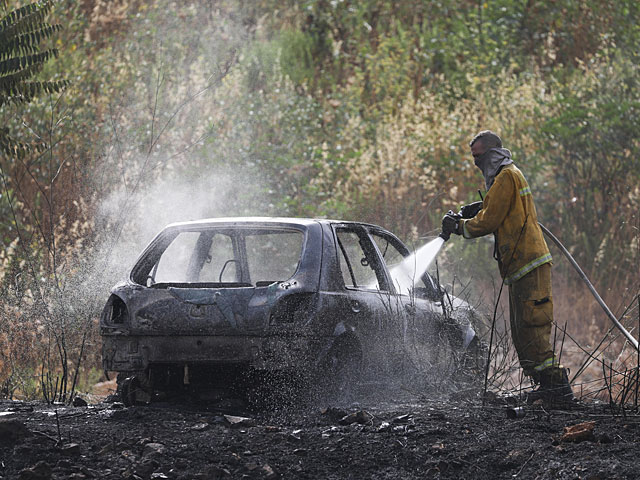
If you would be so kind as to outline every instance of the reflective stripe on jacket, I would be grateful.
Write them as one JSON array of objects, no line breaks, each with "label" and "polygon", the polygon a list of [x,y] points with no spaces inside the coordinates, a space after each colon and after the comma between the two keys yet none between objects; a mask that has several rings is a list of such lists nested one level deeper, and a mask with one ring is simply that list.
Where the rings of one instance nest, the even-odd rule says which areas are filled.
[{"label": "reflective stripe on jacket", "polygon": [[542,231],[538,224],[536,211],[530,188],[523,174],[515,165],[511,164],[502,168],[484,199],[483,208],[473,219],[463,220],[463,237],[474,238],[492,233],[496,234],[497,249],[500,272],[506,284],[511,284],[539,266],[552,261],[548,247],[543,237]]}]

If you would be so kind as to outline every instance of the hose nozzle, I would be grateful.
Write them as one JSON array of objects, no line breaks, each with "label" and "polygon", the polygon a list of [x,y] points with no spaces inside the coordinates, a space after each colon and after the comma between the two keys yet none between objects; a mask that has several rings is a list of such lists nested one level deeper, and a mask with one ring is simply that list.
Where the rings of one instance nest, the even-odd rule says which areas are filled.
[{"label": "hose nozzle", "polygon": [[451,234],[450,233],[446,233],[443,231],[442,230],[438,236],[444,240],[445,242],[449,240]]},{"label": "hose nozzle", "polygon": [[460,213],[456,213],[450,210],[443,218],[442,223],[442,230],[439,236],[446,242],[450,237],[451,233],[460,234],[459,229],[459,220],[463,218]]}]

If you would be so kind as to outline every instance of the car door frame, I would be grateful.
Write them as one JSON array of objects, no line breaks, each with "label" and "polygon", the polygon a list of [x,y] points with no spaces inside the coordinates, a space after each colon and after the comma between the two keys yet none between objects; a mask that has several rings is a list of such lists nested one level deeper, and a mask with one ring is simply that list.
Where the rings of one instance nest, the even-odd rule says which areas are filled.
[{"label": "car door frame", "polygon": [[[398,350],[403,330],[402,321],[394,312],[389,310],[393,293],[386,267],[378,250],[365,225],[356,223],[345,222],[339,223],[331,223],[331,230],[335,247],[336,272],[340,277],[339,285],[334,292],[342,319],[339,325],[344,323],[344,327],[340,327],[352,332],[357,336],[362,348],[362,358],[364,367],[375,365],[383,369],[387,368],[388,361],[394,362],[393,352]],[[345,286],[340,261],[340,255],[345,255],[341,249],[338,234],[340,229],[356,233],[360,240],[362,249],[372,266],[378,280],[379,289],[371,289]]]},{"label": "car door frame", "polygon": [[[424,298],[416,295],[409,295],[398,291],[392,280],[389,268],[376,241],[372,238],[371,241],[377,250],[392,290],[390,300],[397,305],[396,309],[402,317],[403,325],[403,341],[406,349],[427,347],[431,342],[425,342],[424,336],[425,332],[438,330],[438,322],[444,321],[445,313],[442,308],[443,292],[427,272],[422,275],[420,280],[428,290],[427,279],[433,291],[431,295]],[[405,258],[411,254],[410,250],[400,239],[390,232],[380,227],[371,226],[366,230],[371,237],[376,235],[387,241]]]}]

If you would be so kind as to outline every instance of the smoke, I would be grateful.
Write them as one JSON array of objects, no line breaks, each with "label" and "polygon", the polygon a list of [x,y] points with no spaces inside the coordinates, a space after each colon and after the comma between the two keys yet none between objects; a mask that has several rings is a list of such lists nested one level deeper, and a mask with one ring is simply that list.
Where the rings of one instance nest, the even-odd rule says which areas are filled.
[{"label": "smoke", "polygon": [[162,228],[171,223],[218,217],[235,216],[268,216],[274,214],[274,206],[263,193],[264,189],[257,179],[248,174],[231,174],[220,170],[220,172],[203,172],[202,176],[194,179],[180,178],[159,178],[153,183],[142,188],[133,199],[124,189],[115,192],[101,203],[99,212],[100,224],[111,227],[97,249],[96,262],[108,265],[107,271],[123,280],[122,275],[130,268],[142,250]]},{"label": "smoke", "polygon": [[278,203],[279,191],[273,179],[280,177],[287,165],[277,165],[278,148],[297,132],[281,131],[277,139],[265,142],[263,126],[276,121],[279,105],[287,103],[292,92],[281,84],[273,86],[277,93],[266,102],[267,91],[248,88],[265,72],[256,66],[256,54],[252,41],[256,34],[255,23],[233,5],[214,11],[197,3],[184,7],[171,2],[159,2],[133,19],[129,29],[130,35],[116,52],[119,75],[133,81],[113,95],[107,108],[112,115],[104,126],[103,155],[94,178],[96,204],[95,223],[95,244],[85,261],[100,295],[106,300],[106,287],[125,278],[140,252],[159,231],[169,223],[215,217],[286,215],[282,202]]}]

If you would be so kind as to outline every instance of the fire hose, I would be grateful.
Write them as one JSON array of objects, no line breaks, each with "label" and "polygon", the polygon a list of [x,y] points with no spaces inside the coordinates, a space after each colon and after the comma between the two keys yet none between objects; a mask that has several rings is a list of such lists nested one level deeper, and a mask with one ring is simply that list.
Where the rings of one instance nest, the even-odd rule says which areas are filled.
[{"label": "fire hose", "polygon": [[540,222],[539,225],[543,231],[558,247],[567,258],[582,279],[588,287],[594,297],[615,326],[638,351],[639,346],[638,342],[624,327],[614,315],[598,293],[583,271],[572,256],[559,240],[545,227]]}]

